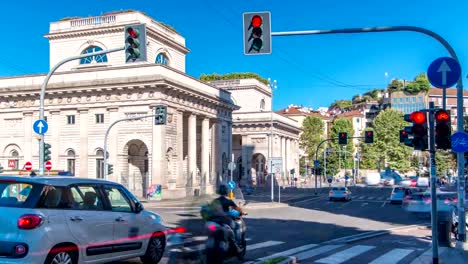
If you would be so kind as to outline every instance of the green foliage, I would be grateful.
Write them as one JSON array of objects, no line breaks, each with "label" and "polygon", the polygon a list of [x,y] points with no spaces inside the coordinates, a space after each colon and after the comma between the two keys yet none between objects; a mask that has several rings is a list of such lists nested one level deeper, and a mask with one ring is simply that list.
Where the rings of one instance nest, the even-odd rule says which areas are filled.
[{"label": "green foliage", "polygon": [[411,157],[412,149],[399,142],[399,131],[409,124],[403,120],[403,115],[401,112],[391,109],[387,109],[379,113],[373,122],[374,134],[374,143],[363,147],[363,165],[369,166],[370,169],[383,169],[386,161],[390,169],[405,171],[409,169],[411,165],[409,157]]},{"label": "green foliage", "polygon": [[314,160],[318,144],[323,140],[324,125],[322,121],[319,117],[313,116],[307,116],[303,122],[303,131],[300,137],[300,143],[301,147],[305,150],[308,156],[311,160]]},{"label": "green foliage", "polygon": [[349,110],[353,108],[353,104],[351,100],[337,100],[331,104],[331,107],[334,108],[338,108],[342,110]]},{"label": "green foliage", "polygon": [[453,153],[442,151],[437,151],[436,154],[436,163],[437,175],[438,177],[445,176],[448,169],[456,169],[456,157]]},{"label": "green foliage", "polygon": [[255,73],[247,72],[249,73],[235,73],[219,74],[215,73],[211,74],[201,74],[200,78],[199,79],[206,82],[222,80],[226,80],[245,79],[249,79],[251,78],[256,79],[261,82],[267,85],[268,85],[268,80]]},{"label": "green foliage", "polygon": [[[353,165],[353,159],[352,155],[354,148],[353,140],[349,138],[354,136],[354,132],[352,124],[350,120],[346,118],[338,118],[333,121],[332,126],[330,132],[330,138],[338,138],[338,132],[347,132],[348,136],[348,143],[345,147],[338,144],[338,140],[334,140],[330,142],[329,148],[331,148],[333,152],[327,156],[327,175],[336,175],[341,168],[346,168],[351,170]],[[345,155],[346,157],[346,164],[345,161]]]},{"label": "green foliage", "polygon": [[394,79],[387,87],[387,88],[389,92],[393,92],[402,91],[404,86],[403,81],[396,79]]}]

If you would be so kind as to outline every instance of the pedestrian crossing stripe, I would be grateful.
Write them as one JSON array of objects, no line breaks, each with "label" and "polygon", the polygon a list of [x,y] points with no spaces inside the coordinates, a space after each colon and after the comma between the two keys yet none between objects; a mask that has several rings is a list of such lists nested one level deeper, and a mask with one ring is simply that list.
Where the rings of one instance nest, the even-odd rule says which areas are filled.
[{"label": "pedestrian crossing stripe", "polygon": [[392,264],[397,263],[408,255],[412,253],[414,250],[408,249],[404,249],[396,248],[379,257],[368,264]]},{"label": "pedestrian crossing stripe", "polygon": [[272,255],[260,258],[258,260],[262,261],[273,258],[283,256],[290,256],[296,253],[307,250],[313,248],[317,246],[317,244],[309,244],[307,245],[306,245],[294,248],[281,252],[276,253]]},{"label": "pedestrian crossing stripe", "polygon": [[357,245],[339,252],[331,255],[325,258],[320,259],[316,261],[316,263],[331,264],[339,264],[344,262],[350,259],[368,251],[375,248],[375,246]]}]

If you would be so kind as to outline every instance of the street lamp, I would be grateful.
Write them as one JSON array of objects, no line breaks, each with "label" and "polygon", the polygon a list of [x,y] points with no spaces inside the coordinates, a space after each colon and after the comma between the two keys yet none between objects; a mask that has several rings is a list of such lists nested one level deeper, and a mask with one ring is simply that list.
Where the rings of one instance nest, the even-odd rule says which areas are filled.
[{"label": "street lamp", "polygon": [[271,200],[273,203],[274,197],[274,183],[273,176],[272,163],[271,159],[273,155],[273,92],[274,88],[276,91],[277,87],[277,82],[275,79],[272,84],[270,77],[269,79],[268,77],[268,85],[271,90],[271,112],[270,118],[271,116],[270,125],[270,134],[268,142],[268,154],[270,162],[269,167],[271,171],[270,178],[271,176]]}]

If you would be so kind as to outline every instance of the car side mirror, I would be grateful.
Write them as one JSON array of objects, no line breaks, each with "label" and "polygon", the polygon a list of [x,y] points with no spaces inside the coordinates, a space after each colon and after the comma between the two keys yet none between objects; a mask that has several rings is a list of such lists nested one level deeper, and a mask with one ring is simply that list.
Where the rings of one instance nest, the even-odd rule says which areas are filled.
[{"label": "car side mirror", "polygon": [[144,209],[143,205],[139,202],[138,201],[135,205],[135,213],[137,213],[137,214],[143,211]]}]

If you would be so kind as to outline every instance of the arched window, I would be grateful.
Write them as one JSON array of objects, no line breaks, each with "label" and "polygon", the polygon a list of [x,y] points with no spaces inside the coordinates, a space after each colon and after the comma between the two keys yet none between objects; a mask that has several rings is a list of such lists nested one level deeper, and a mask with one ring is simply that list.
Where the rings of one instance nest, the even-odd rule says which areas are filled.
[{"label": "arched window", "polygon": [[75,152],[72,150],[68,150],[67,153],[67,171],[71,173],[71,175],[75,175]]},{"label": "arched window", "polygon": [[[80,64],[86,64],[103,63],[107,62],[107,58],[106,54],[100,54],[102,55],[97,55],[83,58],[80,60]],[[104,50],[103,49],[97,46],[90,46],[84,50],[81,54],[85,54],[92,53],[100,51]]]},{"label": "arched window", "polygon": [[265,101],[263,98],[260,103],[260,110],[264,110],[265,108]]},{"label": "arched window", "polygon": [[10,154],[11,155],[11,159],[9,161],[9,166],[11,169],[18,170],[19,164],[19,154],[17,150],[12,150]]},{"label": "arched window", "polygon": [[104,154],[103,150],[100,149],[96,151],[96,177],[102,179],[104,176]]},{"label": "arched window", "polygon": [[157,54],[156,58],[155,63],[158,64],[168,65],[168,58],[165,53],[161,53]]}]

